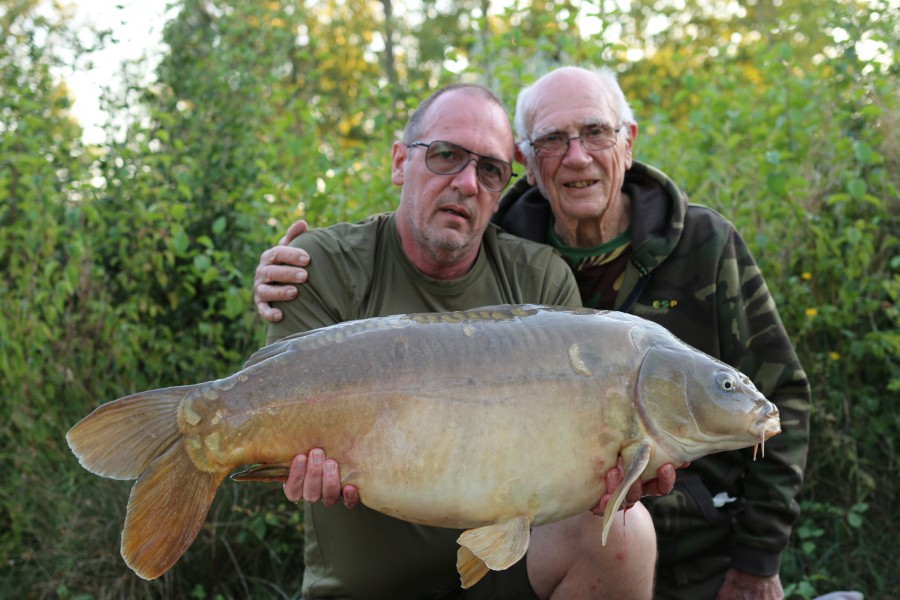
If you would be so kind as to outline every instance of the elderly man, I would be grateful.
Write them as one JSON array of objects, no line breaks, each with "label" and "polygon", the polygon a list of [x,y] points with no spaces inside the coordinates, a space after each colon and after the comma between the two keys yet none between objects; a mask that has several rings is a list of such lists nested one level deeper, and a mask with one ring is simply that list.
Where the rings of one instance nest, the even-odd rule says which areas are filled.
[{"label": "elderly man", "polygon": [[[747,246],[732,225],[714,211],[691,204],[665,174],[632,159],[639,128],[612,73],[567,67],[551,72],[519,94],[515,122],[520,139],[516,158],[526,166],[527,176],[505,194],[494,221],[511,233],[555,247],[574,271],[584,305],[630,312],[660,323],[688,343],[741,369],[780,410],[784,432],[766,445],[766,459],[754,462],[750,451],[727,452],[699,460],[679,472],[674,494],[647,501],[657,530],[659,546],[656,593],[657,598],[773,599],[784,597],[779,577],[780,559],[799,509],[795,498],[801,484],[808,443],[809,386],[764,281]],[[293,296],[297,288],[270,286],[269,282],[305,280],[308,257],[299,250],[286,254],[283,247],[263,255],[255,284],[260,314],[272,320],[278,313],[267,302]],[[292,225],[288,238],[306,225]]]},{"label": "elderly man", "polygon": [[[312,261],[314,275],[297,298],[280,306],[286,318],[270,327],[268,340],[347,320],[407,312],[466,309],[489,304],[529,302],[578,306],[580,302],[572,273],[551,248],[508,235],[488,223],[512,174],[513,136],[504,108],[494,95],[478,86],[454,86],[434,93],[412,114],[401,141],[392,145],[392,182],[402,187],[397,213],[378,216],[357,224],[342,224],[304,234],[297,239]],[[421,526],[394,519],[359,505],[351,509],[335,502],[340,491],[337,464],[318,449],[295,459],[284,491],[290,499],[304,498],[306,532],[304,598],[650,598],[656,542],[649,514],[639,503],[630,511],[618,513],[607,546],[600,544],[602,520],[588,513],[535,528],[526,557],[505,571],[491,572],[469,590],[460,590],[455,565],[459,531]],[[660,488],[670,489],[674,476],[670,466],[660,473]],[[344,489],[345,503],[354,505],[366,490]],[[606,475],[608,488],[617,487],[616,473]]]},{"label": "elderly man", "polygon": [[638,127],[612,74],[565,67],[552,72],[519,94],[516,122],[528,185],[517,185],[504,197],[496,220],[510,232],[557,247],[575,273],[584,305],[630,312],[662,324],[686,342],[742,370],[780,410],[784,433],[767,446],[765,460],[753,461],[752,452],[741,451],[709,456],[679,472],[675,494],[647,501],[658,532],[660,557],[657,575],[657,596],[663,598],[780,598],[783,594],[778,576],[781,555],[799,510],[795,498],[801,484],[808,440],[809,386],[766,285],[745,243],[731,224],[711,210],[689,204],[673,183],[661,173],[632,159]]}]

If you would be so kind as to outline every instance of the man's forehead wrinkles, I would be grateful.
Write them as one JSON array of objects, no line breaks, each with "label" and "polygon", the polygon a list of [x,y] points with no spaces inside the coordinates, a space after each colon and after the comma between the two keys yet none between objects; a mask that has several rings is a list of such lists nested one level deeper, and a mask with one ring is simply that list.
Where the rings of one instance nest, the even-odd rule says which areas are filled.
[{"label": "man's forehead wrinkles", "polygon": [[548,134],[555,133],[566,132],[571,129],[582,129],[585,127],[600,125],[605,126],[611,125],[610,119],[600,116],[592,116],[584,119],[579,122],[575,122],[570,125],[550,125],[537,128],[533,133],[533,138],[541,137]]}]

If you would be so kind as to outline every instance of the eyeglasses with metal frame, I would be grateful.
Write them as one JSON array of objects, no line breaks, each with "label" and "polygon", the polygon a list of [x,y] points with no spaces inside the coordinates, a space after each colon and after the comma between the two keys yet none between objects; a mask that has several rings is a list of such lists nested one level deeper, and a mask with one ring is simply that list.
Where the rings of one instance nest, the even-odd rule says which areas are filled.
[{"label": "eyeglasses with metal frame", "polygon": [[611,125],[596,124],[583,127],[580,131],[580,135],[568,138],[563,132],[553,132],[542,136],[534,140],[528,140],[536,155],[542,157],[555,157],[564,156],[568,151],[572,140],[579,140],[584,151],[599,151],[613,147],[617,141],[617,135],[623,124],[614,129]]},{"label": "eyeglasses with metal frame", "polygon": [[482,155],[450,142],[436,140],[430,143],[418,141],[406,144],[406,148],[421,147],[426,148],[425,159],[425,165],[433,173],[443,175],[451,175],[461,172],[473,160],[476,164],[476,173],[478,181],[489,191],[498,192],[503,190],[512,178],[517,176],[510,163],[494,157]]}]

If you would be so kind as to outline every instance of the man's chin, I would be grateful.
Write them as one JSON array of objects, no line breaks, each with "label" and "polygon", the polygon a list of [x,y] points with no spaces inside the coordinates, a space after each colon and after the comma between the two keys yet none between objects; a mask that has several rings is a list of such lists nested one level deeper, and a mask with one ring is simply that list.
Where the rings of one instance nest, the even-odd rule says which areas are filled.
[{"label": "man's chin", "polygon": [[590,195],[576,194],[561,194],[559,198],[560,208],[562,213],[572,218],[580,220],[596,218],[602,216],[608,205],[608,199],[604,196],[597,194]]},{"label": "man's chin", "polygon": [[428,236],[428,242],[431,247],[440,252],[451,254],[464,252],[472,243],[472,236],[467,233],[451,228],[446,228],[435,232]]}]

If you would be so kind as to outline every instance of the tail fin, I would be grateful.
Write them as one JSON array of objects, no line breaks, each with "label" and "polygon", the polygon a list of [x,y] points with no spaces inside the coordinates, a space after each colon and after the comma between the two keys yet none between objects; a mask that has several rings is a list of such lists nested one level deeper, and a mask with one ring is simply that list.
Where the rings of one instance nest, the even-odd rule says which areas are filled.
[{"label": "tail fin", "polygon": [[138,393],[102,405],[71,428],[66,437],[70,447],[83,467],[95,474],[114,479],[136,479],[150,463],[173,445],[181,436],[178,426],[178,409],[181,402],[194,386],[180,386]]},{"label": "tail fin", "polygon": [[198,470],[183,447],[183,442],[179,441],[148,467],[141,475],[131,491],[122,538],[121,553],[126,563],[143,579],[153,579],[159,577],[175,563],[193,542],[204,522],[216,492],[227,472],[205,472]]},{"label": "tail fin", "polygon": [[227,472],[205,472],[198,469],[184,448],[184,441],[178,425],[178,412],[181,402],[197,386],[181,386],[143,392],[115,400],[101,406],[74,426],[66,435],[70,447],[83,467],[97,475],[117,479],[138,479],[131,491],[122,538],[121,552],[126,563],[140,576],[146,579],[158,578],[175,563],[195,539],[205,519],[217,489]]}]

